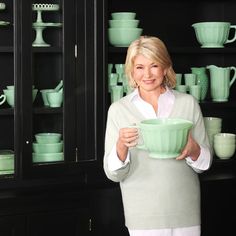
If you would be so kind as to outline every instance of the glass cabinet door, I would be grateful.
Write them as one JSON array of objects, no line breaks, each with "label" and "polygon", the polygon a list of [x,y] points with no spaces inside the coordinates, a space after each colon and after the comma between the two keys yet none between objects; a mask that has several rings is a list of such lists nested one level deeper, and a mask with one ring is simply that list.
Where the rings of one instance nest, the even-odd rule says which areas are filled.
[{"label": "glass cabinet door", "polygon": [[15,161],[15,151],[16,147],[15,138],[14,138],[17,131],[15,128],[16,120],[18,116],[16,107],[17,107],[15,100],[16,89],[15,88],[15,79],[14,68],[16,68],[15,60],[16,54],[14,53],[16,45],[15,36],[15,30],[14,26],[16,15],[14,15],[14,1],[12,0],[7,1],[3,0],[0,3],[0,69],[1,73],[0,94],[0,158],[0,181],[5,178],[14,178],[15,169],[14,165]]},{"label": "glass cabinet door", "polygon": [[33,109],[32,138],[32,160],[33,164],[43,164],[59,162],[64,162],[64,157],[63,148],[64,144],[63,133],[63,120],[64,80],[63,76],[64,72],[63,50],[62,46],[63,34],[63,4],[59,1],[53,1],[42,3],[35,0],[32,4],[32,27],[33,31],[32,38],[32,96]]},{"label": "glass cabinet door", "polygon": [[75,18],[69,13],[74,11],[74,1],[64,1],[60,0],[50,1],[40,1],[32,0],[31,3],[23,3],[24,7],[22,10],[22,34],[27,34],[22,43],[23,47],[22,64],[22,76],[21,80],[22,88],[22,108],[23,112],[22,123],[22,156],[23,176],[33,177],[33,176],[54,175],[57,171],[64,175],[65,166],[73,160],[75,160],[75,154],[76,150],[74,138],[75,126],[74,128],[75,110],[74,83],[75,64],[74,47],[74,30]]},{"label": "glass cabinet door", "polygon": [[0,172],[1,176],[15,176],[21,179],[43,178],[49,176],[61,176],[80,173],[80,167],[87,163],[95,163],[103,153],[103,143],[105,126],[104,89],[105,57],[104,46],[104,5],[93,0],[56,0],[52,1],[46,0],[36,1],[16,0],[18,1],[5,1],[6,8],[0,10],[1,15],[0,22],[0,68],[3,72],[4,77],[1,82],[1,95],[5,89],[13,93],[14,100],[9,101],[9,96],[0,106],[0,126],[4,132],[0,132],[0,150],[10,152],[14,158],[15,172]]}]

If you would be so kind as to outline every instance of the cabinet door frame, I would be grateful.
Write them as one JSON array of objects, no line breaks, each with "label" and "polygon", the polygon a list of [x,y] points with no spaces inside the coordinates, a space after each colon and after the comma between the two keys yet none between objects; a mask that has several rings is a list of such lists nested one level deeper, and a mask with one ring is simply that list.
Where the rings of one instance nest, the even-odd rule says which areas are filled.
[{"label": "cabinet door frame", "polygon": [[[77,10],[77,49],[78,49],[77,56],[77,75],[76,75],[79,94],[77,104],[78,123],[77,130],[77,156],[79,161],[81,156],[84,162],[101,162],[103,155],[105,120],[106,113],[105,112],[105,84],[106,74],[105,51],[106,45],[104,45],[105,39],[105,6],[104,8],[105,1],[93,0],[84,0],[82,1],[78,1]],[[83,77],[81,79],[81,73]]]},{"label": "cabinet door frame", "polygon": [[[16,136],[16,140],[19,144],[20,148],[18,152],[20,156],[18,166],[20,178],[31,179],[35,177],[40,178],[60,176],[63,176],[70,173],[70,169],[76,168],[69,162],[75,158],[76,143],[76,118],[75,79],[75,51],[74,47],[75,43],[75,35],[74,31],[75,27],[75,16],[70,13],[74,11],[74,0],[66,1],[59,1],[61,4],[61,11],[63,24],[62,31],[62,48],[54,51],[50,49],[47,52],[47,48],[33,48],[32,45],[32,2],[21,0],[21,4],[16,8],[21,9],[21,16],[18,20],[20,21],[19,25],[21,26],[18,30],[20,31],[18,41],[21,52],[17,60],[19,67],[17,82],[18,84],[18,89],[17,100],[19,100],[19,107],[21,107],[21,120],[19,120],[19,135]],[[33,76],[32,64],[34,53],[45,53],[46,57],[50,50],[54,53],[61,53],[62,59],[62,72],[64,99],[61,115],[63,116],[63,130],[64,152],[66,157],[64,163],[46,163],[43,165],[39,165],[32,163],[32,144],[34,139],[33,128],[33,122],[34,108],[32,105],[32,99],[31,88],[33,84],[32,80]],[[42,95],[38,91],[38,96]]]},{"label": "cabinet door frame", "polygon": [[65,162],[56,164],[34,165],[32,162],[32,143],[34,138],[32,121],[34,110],[30,101],[32,96],[30,89],[32,85],[32,55],[34,50],[31,45],[32,39],[32,35],[28,32],[32,32],[32,16],[31,3],[21,0],[21,25],[18,43],[22,51],[17,61],[19,63],[20,75],[18,71],[18,91],[17,100],[19,100],[19,107],[22,107],[21,114],[19,133],[17,140],[19,144],[19,150],[20,160],[18,164],[19,173],[20,177],[28,179],[36,177],[41,178],[72,175],[78,176],[85,180],[84,173],[91,166],[97,165],[102,162],[104,141],[105,119],[105,95],[104,91],[105,81],[105,73],[106,65],[105,61],[104,28],[105,17],[104,10],[104,1],[85,0],[79,1],[71,0],[69,1],[61,0],[62,6],[63,31],[62,44],[64,92],[63,121],[64,153],[66,154]]}]

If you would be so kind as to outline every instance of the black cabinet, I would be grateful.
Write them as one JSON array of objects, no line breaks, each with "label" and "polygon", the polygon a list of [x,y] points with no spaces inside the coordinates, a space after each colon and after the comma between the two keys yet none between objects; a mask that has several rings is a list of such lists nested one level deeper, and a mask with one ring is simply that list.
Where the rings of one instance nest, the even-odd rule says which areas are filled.
[{"label": "black cabinet", "polygon": [[48,189],[42,188],[43,189],[37,188],[33,190],[14,194],[15,193],[2,194],[0,203],[1,207],[0,216],[0,234],[4,236],[19,236],[23,235],[27,236],[46,235],[72,235],[76,236],[81,235],[88,235],[91,230],[91,221],[89,211],[89,201],[84,191],[78,191],[77,188],[72,189],[68,189],[65,191],[59,188]]},{"label": "black cabinet", "polygon": [[23,216],[3,216],[5,217],[0,217],[0,234],[3,236],[21,236],[25,234],[26,232],[26,218]]},{"label": "black cabinet", "polygon": [[[3,77],[0,87],[1,95],[8,85],[14,85],[13,95],[14,93],[13,105],[7,101],[0,106],[0,126],[2,131],[0,135],[0,150],[14,150],[14,173],[0,170],[0,201],[1,209],[0,213],[1,235],[47,235],[51,234],[66,235],[87,235],[92,229],[92,221],[89,208],[89,195],[84,189],[89,179],[94,181],[96,174],[91,171],[93,178],[88,178],[87,171],[99,165],[99,156],[103,156],[103,135],[105,123],[104,95],[103,90],[104,85],[103,78],[105,64],[104,59],[105,50],[103,45],[104,33],[103,21],[104,15],[104,6],[93,0],[60,0],[48,1],[2,0],[6,7],[0,11],[3,21],[10,22],[0,26],[0,67]],[[62,133],[64,159],[60,161],[43,161],[37,162],[33,160],[33,145],[36,133]],[[63,104],[59,107],[52,107],[45,104],[41,90],[54,88],[62,81],[63,83]],[[34,100],[33,88],[38,90]]]},{"label": "black cabinet", "polygon": [[29,218],[28,222],[29,226],[29,235],[34,236],[43,235],[48,236],[53,234],[62,235],[60,236],[67,235],[73,235],[75,236],[80,235],[84,235],[88,234],[89,230],[89,220],[85,216],[86,213],[83,212],[83,208],[78,210],[73,210],[69,211],[59,210],[55,212],[51,212],[49,213],[47,212],[39,214],[30,215]]},{"label": "black cabinet", "polygon": [[[14,174],[1,172],[0,177],[1,200],[0,235],[9,235],[34,235],[56,233],[61,236],[66,233],[72,235],[95,235],[99,232],[108,235],[114,233],[114,228],[117,235],[128,235],[124,223],[121,198],[118,187],[106,180],[102,168],[104,137],[107,110],[110,104],[110,96],[108,92],[107,63],[124,63],[127,48],[114,47],[109,44],[107,30],[111,12],[120,11],[135,11],[143,29],[143,34],[158,36],[165,42],[171,55],[176,72],[187,73],[193,65],[198,67],[213,64],[220,66],[228,66],[235,65],[236,43],[231,43],[220,49],[206,49],[200,48],[191,25],[199,21],[229,21],[233,24],[236,23],[234,11],[236,4],[231,0],[201,1],[195,3],[191,1],[179,0],[158,1],[150,0],[146,2],[130,0],[58,0],[48,1],[2,0],[6,7],[0,10],[0,69],[1,73],[0,96],[7,85],[14,85],[14,108],[5,101],[0,107],[0,150],[10,149],[14,151]],[[227,220],[219,217],[219,212],[215,213],[214,206],[219,204],[221,212],[225,214],[236,207],[232,190],[235,185],[235,157],[225,161],[214,158],[212,168],[201,176],[202,189],[203,229],[207,233],[216,235],[223,228],[214,229],[214,223],[223,220],[222,226],[229,229]],[[32,162],[33,152],[32,145],[35,140],[35,134],[42,132],[57,132],[62,134],[64,161]],[[232,84],[229,101],[221,103],[212,102],[209,92],[206,101],[200,103],[204,116],[218,116],[223,118],[223,132],[236,133],[234,122],[236,115],[236,85]],[[63,105],[57,108],[45,106],[40,90],[54,87],[63,80]],[[67,186],[77,189],[79,196],[83,190],[85,197],[81,200],[68,191]],[[55,9],[45,9],[40,12],[31,4],[45,4]],[[230,197],[228,203],[226,195],[222,204],[220,196],[215,196],[222,188]],[[58,203],[41,196],[46,190],[50,196],[61,199]],[[17,193],[14,197],[2,197],[5,191]],[[40,14],[45,26],[35,24]],[[32,85],[38,90],[33,103]],[[39,188],[39,197],[33,192]],[[62,191],[56,191],[52,186],[56,186]],[[68,193],[68,197],[62,197],[64,193]],[[211,218],[209,229],[207,222]],[[97,189],[97,185],[104,186]],[[40,199],[42,204],[37,204]]]},{"label": "black cabinet", "polygon": [[[0,106],[0,127],[5,131],[0,133],[0,149],[14,150],[15,174],[2,171],[0,177],[4,182],[6,178],[16,182],[22,179],[28,179],[76,175],[84,181],[83,169],[80,165],[90,165],[98,162],[98,156],[103,154],[103,136],[105,120],[103,84],[104,62],[104,53],[103,38],[104,30],[103,26],[104,10],[103,4],[99,4],[95,1],[58,0],[52,1],[43,0],[39,2],[34,0],[30,1],[2,1],[7,8],[0,10],[4,21],[10,24],[0,25],[1,38],[0,43],[0,68],[4,76],[0,85],[1,95],[8,85],[14,86],[12,104],[7,101]],[[49,160],[34,159],[33,151],[33,145],[36,133],[62,133],[63,151],[63,160],[59,161],[53,157]],[[43,99],[43,89],[54,89],[62,80],[63,86],[63,102],[61,106],[57,107],[48,106]]]}]

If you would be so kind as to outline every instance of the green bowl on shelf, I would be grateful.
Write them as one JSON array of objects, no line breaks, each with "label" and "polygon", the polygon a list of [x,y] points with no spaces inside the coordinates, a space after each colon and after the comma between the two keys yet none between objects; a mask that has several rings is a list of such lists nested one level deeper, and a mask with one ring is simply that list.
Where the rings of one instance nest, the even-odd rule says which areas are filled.
[{"label": "green bowl on shelf", "polygon": [[14,152],[11,150],[0,150],[0,171],[9,171],[14,170]]},{"label": "green bowl on shelf", "polygon": [[111,16],[113,20],[131,20],[135,19],[136,15],[136,13],[134,12],[114,12],[110,14],[112,15]]},{"label": "green bowl on shelf", "polygon": [[109,20],[110,29],[111,28],[134,28],[138,27],[139,21],[140,20],[135,19],[133,20]]},{"label": "green bowl on shelf", "polygon": [[60,153],[32,153],[33,158],[33,162],[35,163],[42,162],[50,162],[63,161],[64,159],[64,153],[62,152],[58,152]]},{"label": "green bowl on shelf", "polygon": [[[10,89],[3,89],[3,92],[6,96],[6,100],[8,104],[12,107],[14,107],[14,93],[15,95],[14,91],[15,91],[13,87],[8,88]],[[32,101],[33,103],[35,99],[38,91],[38,89],[32,89]]]},{"label": "green bowl on shelf", "polygon": [[55,153],[62,152],[63,148],[63,142],[61,141],[62,142],[50,143],[38,143],[34,142],[32,146],[33,150],[33,152],[38,153]]},{"label": "green bowl on shelf", "polygon": [[43,144],[52,143],[57,143],[61,142],[61,137],[62,137],[61,133],[37,133],[36,135],[35,133],[35,138],[37,143]]},{"label": "green bowl on shelf", "polygon": [[139,38],[143,31],[143,29],[141,28],[109,28],[108,31],[108,37],[110,44],[116,47],[128,47],[130,44],[132,42],[138,38]]},{"label": "green bowl on shelf", "polygon": [[[231,25],[230,22],[200,22],[192,24],[193,29],[194,27],[196,37],[198,42],[200,43],[202,48],[223,48],[225,44],[234,42],[236,39],[236,25]],[[234,29],[234,33],[232,39],[228,39],[230,30],[231,28]]]}]

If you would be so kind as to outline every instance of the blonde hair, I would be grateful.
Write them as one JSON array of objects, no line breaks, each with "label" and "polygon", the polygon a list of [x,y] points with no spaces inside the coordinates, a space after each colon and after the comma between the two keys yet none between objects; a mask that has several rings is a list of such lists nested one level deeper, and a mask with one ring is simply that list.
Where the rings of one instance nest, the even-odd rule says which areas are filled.
[{"label": "blonde hair", "polygon": [[141,36],[140,38],[132,42],[129,47],[127,53],[125,65],[125,72],[129,82],[129,85],[134,88],[138,86],[132,76],[132,73],[134,65],[134,60],[136,56],[140,54],[144,56],[150,60],[158,64],[164,68],[167,72],[163,80],[163,86],[167,86],[171,88],[175,87],[176,83],[176,75],[173,69],[172,65],[172,61],[165,45],[159,38],[151,36]]}]

